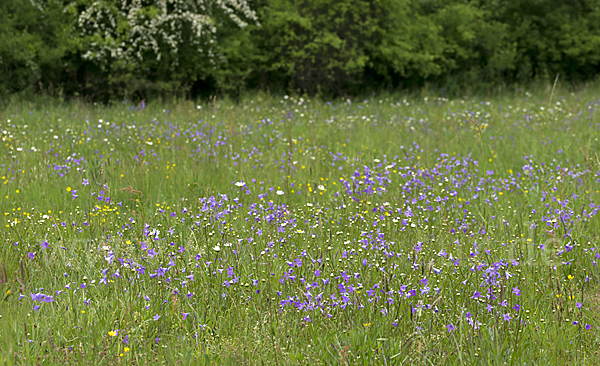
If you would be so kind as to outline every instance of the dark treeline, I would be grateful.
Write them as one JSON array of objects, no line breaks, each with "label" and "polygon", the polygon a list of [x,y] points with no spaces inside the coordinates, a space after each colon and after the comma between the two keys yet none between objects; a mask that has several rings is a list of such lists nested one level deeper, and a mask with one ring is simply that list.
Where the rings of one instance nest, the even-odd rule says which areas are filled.
[{"label": "dark treeline", "polygon": [[[143,49],[134,63],[117,52],[103,52],[99,45],[109,46],[131,38],[134,29],[115,9],[128,5],[128,0],[0,0],[0,98],[17,93],[24,95],[42,92],[52,95],[77,96],[100,101],[127,99],[139,100],[172,95],[194,98],[220,94],[235,96],[249,90],[294,91],[325,95],[353,95],[378,90],[409,90],[428,85],[450,93],[463,89],[487,89],[503,85],[524,84],[534,81],[553,81],[558,73],[562,81],[576,83],[591,79],[600,72],[600,0],[246,0],[256,19],[244,19],[249,25],[242,26],[213,9],[215,31],[211,50],[192,41],[193,28],[183,20],[176,30],[166,27],[161,31],[181,37],[176,49],[168,47],[168,41],[158,42],[154,51]],[[101,3],[108,15],[104,18],[96,13],[92,17],[100,26],[87,30],[82,15],[94,3]],[[139,18],[148,21],[156,17],[156,0],[140,0]],[[114,38],[99,37],[96,29],[102,29],[104,23],[114,26]]]}]

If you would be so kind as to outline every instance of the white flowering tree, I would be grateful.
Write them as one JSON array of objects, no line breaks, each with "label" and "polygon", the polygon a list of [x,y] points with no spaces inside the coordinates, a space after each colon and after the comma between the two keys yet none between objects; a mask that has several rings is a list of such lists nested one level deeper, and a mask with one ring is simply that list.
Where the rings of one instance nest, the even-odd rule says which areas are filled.
[{"label": "white flowering tree", "polygon": [[217,36],[218,28],[224,24],[235,27],[244,28],[251,22],[258,25],[258,19],[248,0],[80,0],[71,4],[69,10],[75,17],[76,23],[75,28],[82,59],[98,65],[102,69],[111,73],[124,71],[134,74],[153,72],[175,78],[189,77],[191,67],[197,70],[200,64],[214,66],[220,60]]}]

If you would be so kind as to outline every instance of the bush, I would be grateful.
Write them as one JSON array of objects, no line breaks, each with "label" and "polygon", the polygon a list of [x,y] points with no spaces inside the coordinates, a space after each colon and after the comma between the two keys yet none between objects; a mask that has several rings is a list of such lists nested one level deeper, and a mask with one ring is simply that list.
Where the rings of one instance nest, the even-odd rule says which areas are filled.
[{"label": "bush", "polygon": [[55,94],[79,95],[101,100],[129,98],[142,99],[172,95],[195,97],[221,93],[235,96],[253,88],[314,93],[355,94],[382,88],[416,88],[426,84],[457,90],[490,87],[503,84],[553,80],[558,72],[563,80],[582,82],[600,73],[600,0],[517,0],[513,1],[419,0],[98,0],[3,0],[0,6],[0,95],[46,91]]},{"label": "bush", "polygon": [[581,81],[592,77],[600,71],[600,0],[516,0],[504,3],[495,13],[496,20],[507,25],[510,40],[515,46],[516,54],[512,79],[525,81],[537,78],[553,79],[557,73],[561,73],[566,80]]},{"label": "bush", "polygon": [[63,2],[55,0],[47,0],[43,4],[33,1],[11,0],[2,0],[0,4],[0,96],[16,93],[30,93],[42,90],[51,90],[61,93],[64,73],[71,66],[64,60],[71,47],[69,30],[70,26],[70,18],[64,12]]},{"label": "bush", "polygon": [[109,90],[112,97],[135,97],[142,98],[159,94],[185,93],[208,69],[216,67],[222,57],[216,39],[217,30],[224,23],[241,28],[257,20],[255,13],[245,1],[231,0],[211,1],[191,0],[84,0],[70,5],[69,10],[76,15],[75,35],[82,61],[94,66],[93,73],[105,76],[91,84],[98,88]]}]

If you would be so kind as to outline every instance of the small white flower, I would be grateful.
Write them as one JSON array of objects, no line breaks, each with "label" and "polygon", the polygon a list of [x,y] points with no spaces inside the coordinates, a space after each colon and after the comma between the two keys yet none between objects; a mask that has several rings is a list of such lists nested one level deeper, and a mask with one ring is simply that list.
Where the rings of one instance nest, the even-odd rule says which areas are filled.
[{"label": "small white flower", "polygon": [[242,181],[238,182],[235,183],[236,186],[241,187],[245,186],[246,183]]},{"label": "small white flower", "polygon": [[213,249],[215,252],[219,252],[220,250],[221,249],[219,245],[215,245],[213,248]]},{"label": "small white flower", "polygon": [[322,191],[326,189],[325,188],[323,185],[318,185],[318,189]]},{"label": "small white flower", "polygon": [[284,194],[284,191],[280,190],[279,190],[275,193],[280,196]]},{"label": "small white flower", "polygon": [[307,203],[305,204],[309,207],[312,207],[314,205],[311,203]]}]

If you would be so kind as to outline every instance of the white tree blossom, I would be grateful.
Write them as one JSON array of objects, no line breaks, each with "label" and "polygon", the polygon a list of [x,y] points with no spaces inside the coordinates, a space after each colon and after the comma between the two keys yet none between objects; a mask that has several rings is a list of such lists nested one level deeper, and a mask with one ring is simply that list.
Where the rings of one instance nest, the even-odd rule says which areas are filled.
[{"label": "white tree blossom", "polygon": [[[121,61],[132,66],[138,65],[148,57],[153,57],[159,62],[167,53],[177,55],[184,43],[190,44],[210,62],[214,62],[217,48],[216,41],[217,27],[221,20],[219,16],[227,17],[239,27],[243,28],[250,22],[258,23],[257,15],[250,7],[247,0],[98,0],[91,1],[77,13],[76,26],[77,36],[85,40],[83,58],[87,60],[95,61],[102,65],[111,61]],[[173,57],[173,62],[177,64],[177,57]],[[73,8],[77,9],[76,3],[72,3]]]}]

